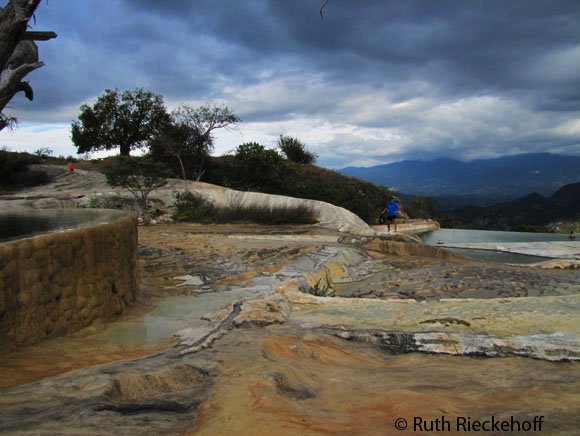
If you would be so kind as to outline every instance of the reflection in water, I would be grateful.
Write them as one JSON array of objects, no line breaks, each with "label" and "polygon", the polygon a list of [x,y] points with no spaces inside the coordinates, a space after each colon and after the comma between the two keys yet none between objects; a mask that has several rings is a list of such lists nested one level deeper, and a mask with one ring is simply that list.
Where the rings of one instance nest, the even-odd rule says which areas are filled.
[{"label": "reflection in water", "polygon": [[568,235],[562,234],[492,231],[452,229],[440,229],[433,231],[424,233],[420,235],[424,243],[431,245],[435,245],[460,255],[466,256],[480,260],[502,263],[525,264],[533,263],[550,260],[550,258],[487,250],[450,248],[438,243],[450,244],[473,243],[496,243],[529,242],[562,241],[568,240]]},{"label": "reflection in water", "polygon": [[454,229],[440,229],[433,231],[424,233],[420,235],[423,241],[428,244],[435,244],[440,240],[446,243],[490,243],[529,242],[556,241],[564,241],[568,240],[568,235],[551,233],[538,233],[516,232],[472,230]]},{"label": "reflection in water", "polygon": [[72,369],[124,359],[137,358],[152,352],[170,341],[172,335],[183,329],[207,326],[208,322],[201,319],[202,316],[222,308],[247,296],[247,291],[220,291],[198,295],[175,296],[163,299],[155,309],[148,313],[124,317],[113,322],[97,323],[75,334],[55,338],[3,356],[0,360],[0,388],[25,383],[64,372]]},{"label": "reflection in water", "polygon": [[467,249],[457,248],[449,248],[441,247],[448,251],[464,256],[470,257],[479,260],[499,263],[518,264],[528,264],[551,260],[551,258],[546,257],[534,256],[496,251],[488,250]]},{"label": "reflection in water", "polygon": [[118,211],[94,209],[47,209],[43,210],[26,210],[15,212],[0,212],[0,242],[4,242],[21,238],[52,232],[68,230],[84,227],[88,225],[103,224],[111,221],[122,213]]}]

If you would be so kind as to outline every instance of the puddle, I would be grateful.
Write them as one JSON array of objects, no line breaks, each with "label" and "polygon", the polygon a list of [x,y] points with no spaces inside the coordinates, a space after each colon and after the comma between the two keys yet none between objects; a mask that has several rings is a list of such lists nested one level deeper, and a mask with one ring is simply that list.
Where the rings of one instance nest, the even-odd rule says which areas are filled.
[{"label": "puddle", "polygon": [[22,238],[26,238],[48,233],[66,231],[101,224],[109,223],[127,215],[123,212],[112,210],[90,209],[43,209],[41,210],[12,211],[0,210],[0,242],[8,242]]},{"label": "puddle", "polygon": [[185,328],[205,326],[209,323],[199,318],[205,314],[215,311],[243,298],[248,297],[248,291],[231,291],[223,292],[208,293],[192,296],[179,296],[166,298],[151,312],[137,320],[111,324],[108,330],[97,336],[104,341],[133,346],[144,346],[152,344],[170,336],[176,332]]},{"label": "puddle", "polygon": [[4,355],[0,361],[0,387],[15,386],[80,368],[120,360],[139,358],[171,346],[172,336],[175,332],[186,328],[207,325],[207,321],[199,319],[202,315],[215,311],[249,295],[247,291],[238,290],[194,295],[167,297],[160,301],[152,311],[135,315],[129,315],[113,322],[99,321],[87,328],[70,335],[51,339],[24,349]]}]

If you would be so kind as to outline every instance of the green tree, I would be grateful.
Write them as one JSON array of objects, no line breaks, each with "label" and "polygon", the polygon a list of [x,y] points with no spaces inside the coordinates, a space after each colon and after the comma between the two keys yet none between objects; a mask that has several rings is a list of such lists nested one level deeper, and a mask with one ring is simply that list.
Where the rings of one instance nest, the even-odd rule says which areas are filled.
[{"label": "green tree", "polygon": [[144,218],[148,218],[148,198],[150,193],[156,189],[167,184],[168,169],[164,164],[156,161],[149,156],[132,157],[124,156],[118,156],[104,172],[108,183],[114,187],[122,187],[130,191],[138,201]]},{"label": "green tree", "polygon": [[183,144],[185,154],[191,162],[192,172],[193,179],[199,181],[205,172],[206,162],[211,152],[214,148],[214,141],[213,132],[218,129],[235,129],[235,125],[242,120],[231,110],[227,106],[221,105],[213,105],[207,103],[198,107],[193,107],[185,105],[179,108],[172,113],[172,118],[177,125],[187,126],[189,133],[187,142]]},{"label": "green tree", "polygon": [[47,147],[42,147],[33,152],[35,155],[40,157],[45,158],[52,156],[54,153],[55,152],[51,149]]},{"label": "green tree", "polygon": [[311,164],[315,162],[317,158],[317,155],[307,150],[305,145],[297,139],[293,137],[280,135],[278,142],[278,147],[286,156],[289,160],[297,163],[304,164]]},{"label": "green tree", "polygon": [[214,147],[213,131],[221,128],[234,129],[236,124],[242,120],[226,106],[206,104],[199,107],[193,107],[185,105],[173,112],[171,117],[172,121],[171,125],[165,127],[151,142],[151,151],[157,157],[163,159],[169,154],[178,160],[184,181],[189,178],[199,181],[205,173],[210,154]]},{"label": "green tree", "polygon": [[141,148],[147,145],[152,136],[169,123],[170,117],[165,108],[162,96],[146,91],[141,87],[133,91],[125,91],[121,93],[116,89],[112,90],[108,89],[98,98],[93,106],[85,104],[81,105],[80,110],[79,120],[72,123],[71,129],[73,142],[76,146],[79,154],[100,150],[109,150],[120,147],[120,155],[129,156],[131,150]]},{"label": "green tree", "polygon": [[233,157],[235,167],[235,173],[232,177],[234,183],[246,189],[250,189],[268,192],[275,192],[284,181],[284,175],[287,167],[286,162],[280,154],[275,149],[268,149],[258,143],[252,142],[242,144],[237,147]]},{"label": "green tree", "polygon": [[234,125],[242,120],[237,115],[226,106],[222,105],[213,105],[207,103],[198,107],[193,107],[186,105],[182,106],[172,113],[174,121],[184,123],[197,130],[202,137],[207,137],[213,147],[213,141],[212,132],[217,129],[223,128],[230,129],[235,128]]},{"label": "green tree", "polygon": [[151,151],[154,156],[161,159],[166,159],[166,155],[170,155],[174,157],[178,160],[182,177],[184,181],[186,191],[188,190],[187,179],[186,162],[193,160],[204,160],[206,153],[205,148],[198,146],[205,141],[198,137],[198,132],[186,124],[182,123],[171,123],[166,126],[156,135],[152,139],[150,145]]}]

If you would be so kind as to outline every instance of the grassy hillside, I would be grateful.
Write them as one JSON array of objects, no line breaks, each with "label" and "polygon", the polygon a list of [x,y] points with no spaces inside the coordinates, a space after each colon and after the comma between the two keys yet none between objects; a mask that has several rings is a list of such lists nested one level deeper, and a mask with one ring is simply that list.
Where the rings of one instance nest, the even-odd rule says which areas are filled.
[{"label": "grassy hillside", "polygon": [[4,190],[8,191],[19,187],[32,186],[47,182],[46,174],[36,171],[29,171],[29,165],[36,164],[41,162],[41,158],[32,154],[21,152],[12,152],[5,150],[0,150],[0,191]]},{"label": "grassy hillside", "polygon": [[232,156],[212,158],[202,179],[204,181],[241,190],[247,190],[324,201],[344,208],[351,211],[370,224],[376,223],[380,211],[383,207],[389,192],[386,188],[354,178],[342,175],[337,172],[314,165],[304,165],[282,159],[266,167],[261,167],[257,164],[253,166],[245,167]]},{"label": "grassy hillside", "polygon": [[[202,181],[241,190],[254,191],[322,201],[339,206],[351,211],[370,224],[376,224],[381,210],[391,193],[387,188],[311,164],[300,164],[288,160],[271,150],[258,148],[258,153],[245,160],[233,155],[207,158]],[[68,161],[74,161],[75,168],[103,172],[115,158],[87,160],[60,157],[44,156],[34,154],[3,151],[0,155],[0,165],[4,165],[5,185],[26,185],[16,182],[25,179],[28,164],[41,163],[51,165],[65,166]],[[430,216],[431,206],[428,200],[419,197],[407,198],[403,197],[403,209],[412,218],[426,218]],[[175,178],[181,178],[181,172],[177,160],[169,156],[155,156],[158,160],[163,161],[169,166]],[[46,182],[47,178],[36,175],[35,184]]]}]

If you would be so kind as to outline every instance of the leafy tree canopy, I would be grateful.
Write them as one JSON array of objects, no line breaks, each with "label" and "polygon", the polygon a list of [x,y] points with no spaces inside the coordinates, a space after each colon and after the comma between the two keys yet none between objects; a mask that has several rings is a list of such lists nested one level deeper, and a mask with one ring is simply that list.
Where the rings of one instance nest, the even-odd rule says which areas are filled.
[{"label": "leafy tree canopy", "polygon": [[232,178],[232,183],[243,185],[247,189],[254,189],[266,192],[284,182],[287,172],[288,164],[280,154],[274,149],[268,149],[258,143],[252,142],[239,145],[234,153],[235,173]]},{"label": "leafy tree canopy", "polygon": [[178,160],[181,173],[187,191],[187,177],[191,172],[196,173],[196,169],[201,167],[199,177],[201,177],[204,162],[208,154],[205,138],[199,136],[199,132],[187,124],[179,122],[169,124],[153,137],[150,143],[150,150],[153,157],[163,161],[169,161],[168,155],[174,157]]},{"label": "leafy tree canopy", "polygon": [[162,96],[146,91],[142,87],[132,91],[125,91],[121,93],[116,89],[108,89],[97,100],[93,106],[83,104],[80,108],[79,120],[74,122],[71,127],[73,143],[76,145],[78,154],[102,150],[109,150],[119,147],[121,155],[128,156],[131,150],[141,148],[148,144],[149,139],[164,126],[169,123],[170,117],[166,110]]},{"label": "leafy tree canopy", "polygon": [[213,131],[220,128],[233,129],[236,123],[240,122],[240,118],[226,106],[213,106],[208,103],[199,107],[193,107],[185,105],[173,112],[171,117],[172,123],[161,130],[151,141],[151,151],[158,157],[162,158],[163,154],[168,154],[177,158],[184,181],[190,176],[196,180],[200,180],[205,171],[206,162],[213,148]]},{"label": "leafy tree canopy", "polygon": [[300,141],[293,137],[280,135],[278,142],[278,146],[280,150],[284,153],[289,160],[297,163],[304,164],[311,164],[315,162],[317,158],[317,155],[307,150],[305,145]]},{"label": "leafy tree canopy", "polygon": [[188,125],[199,133],[200,137],[206,137],[211,147],[213,147],[213,143],[212,132],[217,129],[224,128],[234,128],[235,124],[240,122],[241,120],[237,115],[226,106],[220,105],[213,105],[208,103],[198,107],[193,107],[185,105],[174,111],[172,115],[174,120]]}]

